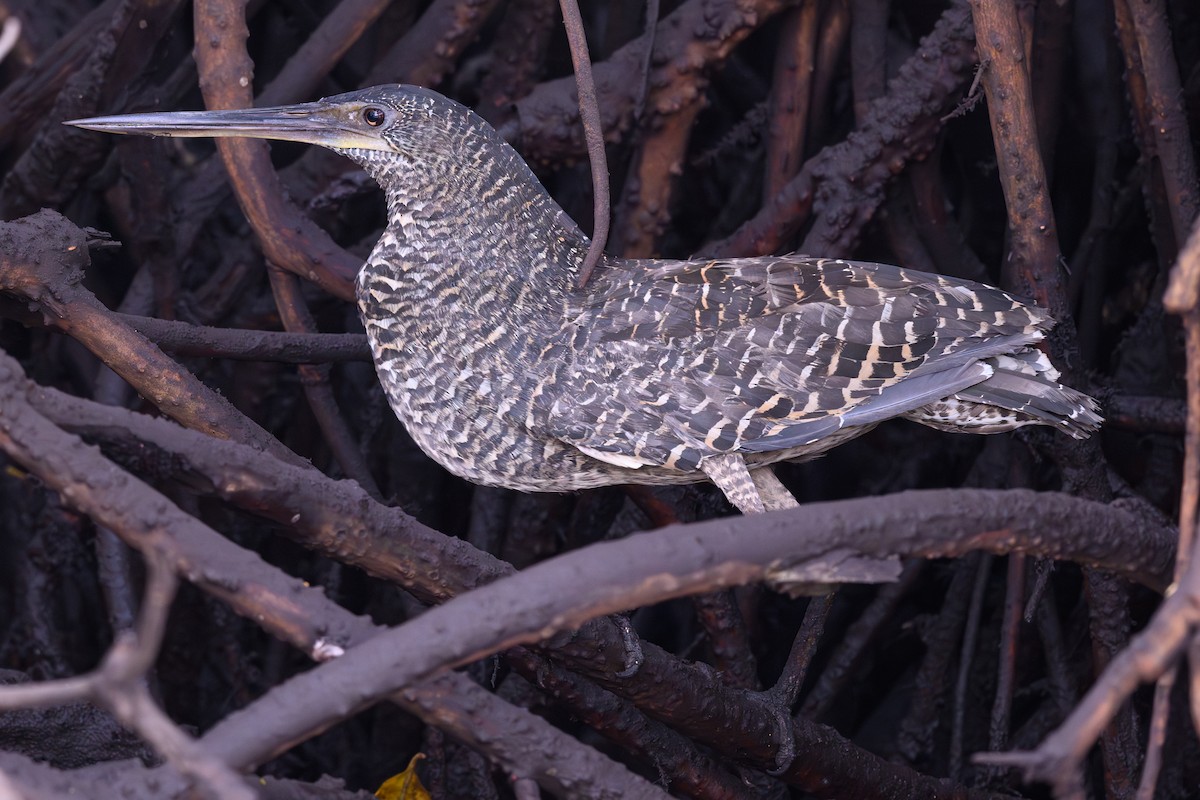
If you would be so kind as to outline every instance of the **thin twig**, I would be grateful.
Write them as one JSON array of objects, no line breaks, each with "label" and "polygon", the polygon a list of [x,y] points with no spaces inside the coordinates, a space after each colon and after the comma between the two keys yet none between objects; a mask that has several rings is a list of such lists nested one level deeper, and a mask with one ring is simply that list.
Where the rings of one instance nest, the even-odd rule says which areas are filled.
[{"label": "thin twig", "polygon": [[1,63],[16,46],[20,38],[21,32],[21,24],[19,18],[15,16],[10,16],[5,20],[2,28],[0,28],[0,61]]},{"label": "thin twig", "polygon": [[[345,474],[359,483],[372,498],[382,502],[382,495],[350,428],[340,410],[331,386],[329,365],[300,364],[298,370],[309,406],[335,458]],[[316,333],[316,324],[303,298],[299,280],[296,276],[268,262],[268,275],[278,311],[286,329],[290,332],[312,335]]]},{"label": "thin twig", "polygon": [[[136,633],[127,631],[119,634],[97,670],[87,676],[0,688],[0,709],[7,710],[90,700],[104,706],[125,726],[135,731],[182,773],[200,781],[220,797],[235,800],[253,800],[254,794],[234,771],[209,753],[175,724],[154,702],[143,680],[159,654],[177,581],[167,555],[149,549],[146,554],[147,583]],[[15,459],[34,468],[41,466],[30,461],[21,445],[5,437],[0,437],[0,444]]]},{"label": "thin twig", "polygon": [[583,24],[576,0],[559,0],[575,73],[581,119],[583,124],[590,159],[593,187],[594,223],[591,241],[578,278],[579,289],[585,287],[595,267],[603,257],[609,231],[610,207],[610,192],[607,160],[598,102]]},{"label": "thin twig", "polygon": [[659,0],[647,0],[645,12],[643,56],[642,60],[639,90],[634,103],[634,120],[640,122],[643,116],[646,98],[648,94],[652,59],[656,37],[660,6]]},{"label": "thin twig", "polygon": [[[114,529],[131,545],[144,552],[163,553],[175,570],[217,600],[317,661],[332,659],[383,630],[330,601],[323,592],[266,564],[256,553],[241,548],[113,464],[97,450],[59,428],[31,406],[38,391],[12,359],[0,353],[0,446],[81,512]],[[449,674],[390,698],[428,723],[437,726],[501,763],[517,766],[558,797],[568,793],[566,787],[587,776],[590,787],[605,796],[624,796],[632,776],[604,755],[458,674]],[[217,442],[168,422],[117,408],[60,396],[69,403],[82,403],[71,416],[78,420],[84,407],[106,414],[110,422],[140,420],[144,430],[154,430],[200,457],[214,443],[221,454],[209,453],[236,471],[249,458],[267,472],[294,470],[291,476],[312,475],[327,491],[291,484],[290,498],[306,492],[324,497],[323,502],[349,509],[331,498],[342,490],[355,497],[352,506],[377,505],[350,481],[331,481],[313,470],[289,466],[240,444]],[[384,539],[405,538],[409,526],[395,516],[391,523],[377,525]],[[254,741],[264,719],[254,713],[247,715],[239,735]],[[501,738],[487,734],[487,725],[497,725],[507,733]],[[147,605],[166,608],[157,595],[148,595]],[[200,472],[212,474],[211,466],[196,465]],[[203,745],[212,753],[211,738],[206,736]]]},{"label": "thin twig", "polygon": [[989,729],[989,749],[998,750],[1006,746],[1008,741],[1013,697],[1016,690],[1016,670],[1020,625],[1025,597],[1026,557],[1022,554],[1015,554],[1009,558],[1006,596],[1002,627],[998,676]]},{"label": "thin twig", "polygon": [[783,672],[769,692],[782,707],[790,709],[794,705],[805,679],[814,655],[835,597],[834,592],[826,595],[817,596],[810,599]]},{"label": "thin twig", "polygon": [[960,777],[963,764],[963,735],[965,723],[965,709],[968,679],[975,650],[982,611],[985,590],[993,560],[992,556],[986,556],[980,560],[973,589],[960,652],[960,656],[955,685],[950,751],[950,776],[957,781]]},{"label": "thin twig", "polygon": [[0,236],[8,237],[6,248],[0,251],[0,290],[29,302],[55,327],[71,335],[164,412],[182,424],[213,435],[251,443],[283,461],[300,465],[306,462],[218,394],[110,312],[83,284],[84,269],[89,263],[86,234],[56,212],[46,210],[12,223],[0,223]]},{"label": "thin twig", "polygon": [[1193,637],[1189,645],[1188,655],[1190,679],[1189,692],[1192,722],[1195,729],[1200,731],[1200,633],[1196,633]]},{"label": "thin twig", "polygon": [[1166,738],[1170,699],[1174,684],[1177,667],[1172,666],[1162,675],[1156,684],[1150,725],[1142,773],[1137,790],[1136,800],[1153,800],[1163,759],[1163,746]]}]

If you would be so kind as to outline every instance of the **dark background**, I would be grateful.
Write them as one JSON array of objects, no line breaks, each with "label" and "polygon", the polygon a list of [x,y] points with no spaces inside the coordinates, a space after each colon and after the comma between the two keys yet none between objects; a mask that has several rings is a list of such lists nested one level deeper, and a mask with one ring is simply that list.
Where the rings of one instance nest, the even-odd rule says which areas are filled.
[{"label": "dark background", "polygon": [[[935,2],[722,0],[662,2],[655,56],[645,60],[643,3],[618,1],[582,5],[600,91],[614,206],[609,252],[639,257],[803,251],[898,264],[1036,293],[1008,256],[1013,247],[994,140],[970,45],[950,41],[924,71],[889,83],[951,6]],[[1062,259],[1052,306],[1062,322],[1051,352],[1072,384],[1100,398],[1108,423],[1090,445],[1042,431],[992,437],[956,436],[894,421],[814,462],[777,470],[801,503],[946,487],[1035,488],[1103,501],[1126,496],[1173,519],[1178,513],[1185,392],[1182,330],[1160,301],[1182,238],[1170,221],[1189,200],[1171,192],[1179,171],[1153,146],[1153,117],[1127,66],[1130,49],[1112,2],[1032,0],[1017,5],[1029,39],[1034,103]],[[83,283],[109,310],[230,329],[283,330],[261,249],[208,140],[128,139],[63,128],[61,120],[97,114],[201,108],[191,3],[0,0],[0,19],[20,18],[24,35],[0,66],[0,216],[11,222],[48,207],[121,243],[92,240]],[[1002,748],[1031,749],[1064,718],[1106,662],[1148,618],[1160,599],[1150,590],[1064,562],[1021,561],[980,555],[909,563],[896,587],[847,586],[837,595],[796,708],[889,762],[952,781],[945,788],[1047,797],[1047,787],[970,763],[969,754],[993,748],[997,691],[1008,697]],[[368,3],[261,1],[248,6],[254,92],[293,103],[381,82],[421,82],[473,107],[507,136],[584,230],[591,230],[592,188],[557,2],[533,0],[390,3],[334,65],[294,57],[328,17],[367,14]],[[233,360],[203,342],[177,359],[293,451],[333,478],[348,474],[304,392],[314,382],[333,392],[351,444],[388,504],[521,568],[558,553],[658,525],[733,513],[708,485],[660,491],[609,489],[558,496],[475,488],[445,473],[418,451],[389,410],[369,362],[353,359],[306,372],[287,362]],[[141,561],[105,563],[96,526],[18,462],[0,457],[0,666],[40,681],[92,670],[139,599]],[[309,664],[304,656],[185,582],[175,602],[151,688],[174,721],[199,733]],[[473,750],[385,703],[266,763],[262,772],[311,782],[327,772],[370,792],[424,750],[423,774],[437,797],[511,797],[510,776]],[[285,527],[228,502],[169,458],[93,432],[106,454],[207,524],[356,613],[397,625],[429,600],[282,538]],[[808,601],[749,587],[732,596],[744,619],[731,641],[705,620],[706,601],[676,600],[633,613],[640,636],[681,657],[744,671],[726,682],[751,690],[772,686],[784,666]],[[38,384],[146,413],[157,412],[22,288],[0,284],[0,345]],[[353,164],[316,148],[274,143],[270,155],[290,200],[353,255],[364,257],[386,223],[380,192]],[[0,716],[0,746],[66,769],[123,756],[156,757],[102,716],[78,707]],[[671,782],[654,758],[600,738],[577,707],[536,686],[538,675],[499,656],[467,667],[469,676],[655,781]],[[821,775],[779,783],[756,758],[702,747],[751,796],[912,797],[845,755],[854,788]],[[1084,767],[1089,797],[1132,797],[1144,748],[1151,692],[1146,688],[1118,715],[1103,757],[1094,749]],[[1189,129],[1200,128],[1200,15],[1194,2],[1166,1],[1171,37],[1158,49],[1174,55]],[[1183,690],[1177,690],[1157,797],[1196,797],[1200,760]],[[292,296],[322,333],[362,333],[351,304],[308,282]],[[807,200],[774,215],[764,204],[796,177],[811,184]],[[1030,619],[1005,625],[1005,605],[1029,601]],[[748,235],[742,224],[756,214],[770,237]],[[689,797],[726,796],[713,787],[687,790]],[[1005,652],[1012,655],[1011,683],[1003,685]],[[1196,138],[1174,143],[1195,156]],[[730,658],[719,645],[749,647]]]}]

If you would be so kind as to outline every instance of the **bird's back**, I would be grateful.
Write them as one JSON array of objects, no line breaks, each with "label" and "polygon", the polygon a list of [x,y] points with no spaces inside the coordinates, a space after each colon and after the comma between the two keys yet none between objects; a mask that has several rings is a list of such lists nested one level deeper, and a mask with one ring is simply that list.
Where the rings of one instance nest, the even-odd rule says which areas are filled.
[{"label": "bird's back", "polygon": [[[1044,388],[1054,407],[1042,410],[1024,398],[988,418],[988,431],[1037,422],[1056,424],[1071,434],[1092,430],[1099,421],[1089,397],[1056,386],[1058,374],[1031,346],[1054,324],[1046,312],[996,288],[885,265],[792,256],[709,261],[613,261],[585,297],[578,297],[542,369],[551,376],[552,392],[543,392],[540,408],[545,431],[599,458],[630,468],[660,465],[688,471],[706,456],[738,451],[756,461],[810,455],[890,417],[905,416],[948,429],[955,408],[965,417],[973,404],[989,404],[988,381],[1011,372],[1020,374],[1025,391]],[[947,405],[962,392],[975,392]]]}]

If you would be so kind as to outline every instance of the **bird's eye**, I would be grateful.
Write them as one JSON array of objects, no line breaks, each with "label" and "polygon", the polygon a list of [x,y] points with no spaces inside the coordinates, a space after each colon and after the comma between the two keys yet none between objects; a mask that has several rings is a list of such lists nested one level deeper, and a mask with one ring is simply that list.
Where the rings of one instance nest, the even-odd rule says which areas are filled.
[{"label": "bird's eye", "polygon": [[384,123],[386,115],[383,109],[376,107],[367,107],[362,112],[362,117],[366,124],[372,127],[378,127]]}]

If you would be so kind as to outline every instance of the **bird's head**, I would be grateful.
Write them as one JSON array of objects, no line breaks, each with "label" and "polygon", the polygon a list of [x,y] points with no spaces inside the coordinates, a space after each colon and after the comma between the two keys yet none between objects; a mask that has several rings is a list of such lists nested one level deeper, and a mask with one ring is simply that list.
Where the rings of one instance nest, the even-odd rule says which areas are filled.
[{"label": "bird's head", "polygon": [[370,88],[296,105],[233,110],[133,114],[73,120],[66,124],[104,132],[179,137],[241,137],[292,141],[319,145],[348,156],[366,169],[385,190],[392,225],[416,218],[421,224],[395,228],[394,236],[425,237],[424,246],[438,252],[441,262],[453,251],[461,262],[503,264],[506,273],[517,274],[527,267],[529,242],[550,241],[553,247],[571,252],[561,258],[573,262],[582,258],[588,240],[554,201],[521,158],[491,126],[467,108],[431,90],[414,86],[394,84]]},{"label": "bird's head", "polygon": [[479,146],[479,139],[499,141],[498,135],[466,108],[426,88],[392,83],[301,104],[248,109],[134,114],[70,120],[66,124],[102,132],[177,137],[239,137],[290,141],[319,145],[345,154],[360,162],[384,159],[405,161],[454,157],[464,145]]}]

